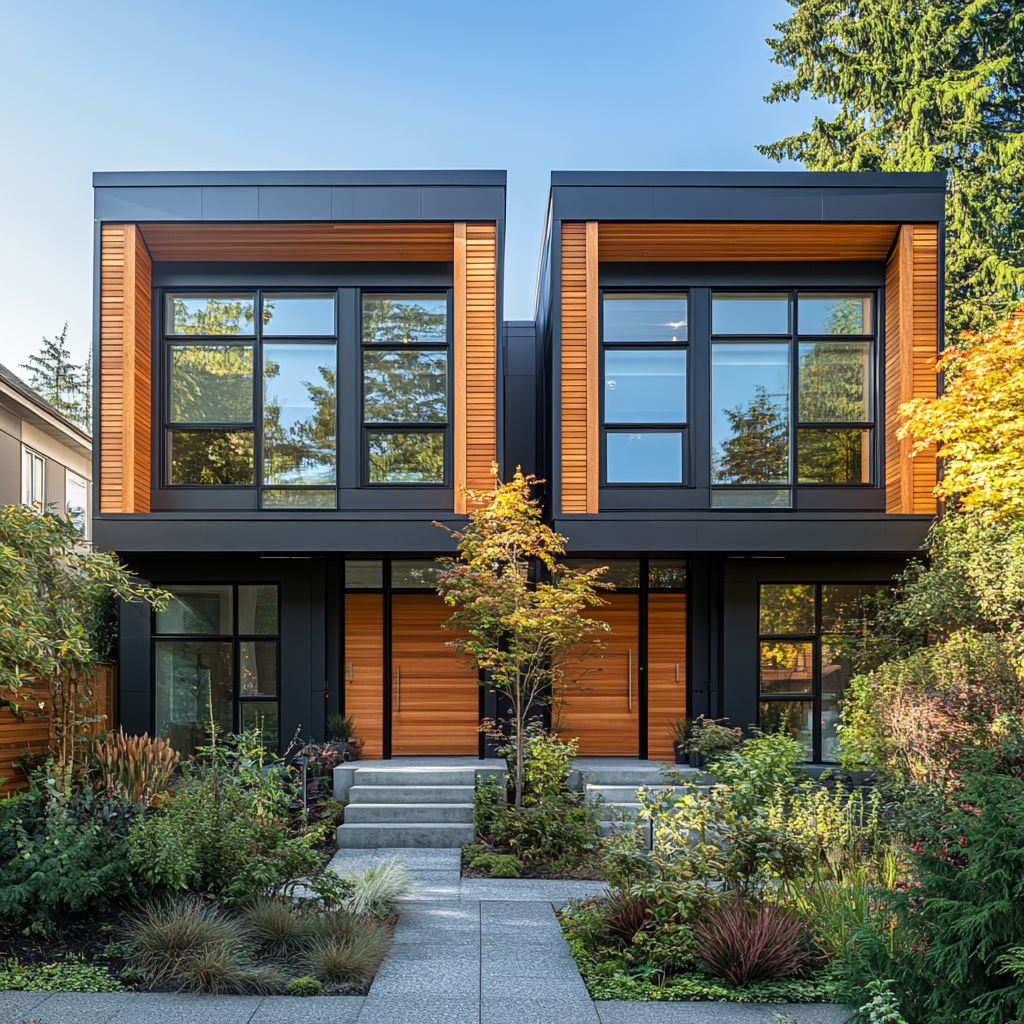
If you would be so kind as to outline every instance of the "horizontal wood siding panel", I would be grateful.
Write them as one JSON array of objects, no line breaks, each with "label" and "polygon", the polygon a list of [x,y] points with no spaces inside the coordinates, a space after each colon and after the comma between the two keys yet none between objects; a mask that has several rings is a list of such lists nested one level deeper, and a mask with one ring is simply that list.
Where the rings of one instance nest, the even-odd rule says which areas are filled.
[{"label": "horizontal wood siding panel", "polygon": [[688,683],[687,678],[686,593],[651,592],[648,596],[647,631],[648,757],[652,759],[673,759],[672,738],[669,727],[673,720],[686,717]]},{"label": "horizontal wood siding panel", "polygon": [[[938,237],[937,226],[933,224],[914,225],[912,258],[913,298],[913,333],[910,359],[913,377],[912,398],[934,398],[937,393],[936,363],[938,356]],[[911,490],[912,512],[931,514],[936,513],[937,505],[934,493],[937,477],[937,466],[934,447],[918,454],[912,461]]]},{"label": "horizontal wood siding panel", "polygon": [[337,261],[415,261],[452,262],[454,238],[453,223],[410,222],[366,223],[180,224],[147,224],[141,228],[153,259],[159,261]]},{"label": "horizontal wood siding panel", "polygon": [[344,619],[344,666],[345,714],[353,717],[356,735],[364,741],[362,756],[369,758],[380,758],[383,753],[383,710],[384,648],[383,594],[346,592],[345,596]]},{"label": "horizontal wood siding panel", "polygon": [[601,223],[599,230],[599,259],[606,262],[687,261],[801,261],[885,260],[899,225],[890,224],[687,223]]},{"label": "horizontal wood siding panel", "polygon": [[131,226],[109,224],[102,227],[100,269],[100,387],[99,432],[100,454],[100,512],[123,512],[124,420],[124,373],[125,237]]},{"label": "horizontal wood siding panel", "polygon": [[493,488],[492,465],[496,459],[496,357],[497,335],[496,312],[496,226],[492,223],[466,224],[466,352],[465,361],[466,485],[470,490],[489,491]]}]

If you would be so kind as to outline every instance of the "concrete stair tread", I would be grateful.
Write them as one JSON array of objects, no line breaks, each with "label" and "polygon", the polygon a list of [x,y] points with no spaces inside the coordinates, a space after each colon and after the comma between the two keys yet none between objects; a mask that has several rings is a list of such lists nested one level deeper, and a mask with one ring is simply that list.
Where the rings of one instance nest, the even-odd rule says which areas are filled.
[{"label": "concrete stair tread", "polygon": [[423,785],[407,786],[364,785],[356,784],[349,789],[349,803],[384,803],[403,804],[408,803],[427,804],[442,803],[451,804],[474,803],[474,787],[470,785]]}]

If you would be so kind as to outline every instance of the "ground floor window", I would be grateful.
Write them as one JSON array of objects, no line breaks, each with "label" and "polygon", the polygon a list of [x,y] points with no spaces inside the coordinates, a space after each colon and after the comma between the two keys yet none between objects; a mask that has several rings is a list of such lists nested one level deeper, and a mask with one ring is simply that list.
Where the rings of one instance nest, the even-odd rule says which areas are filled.
[{"label": "ground floor window", "polygon": [[808,761],[837,762],[839,755],[839,724],[845,690],[853,676],[870,667],[870,624],[874,616],[873,604],[884,584],[866,583],[761,583],[759,593],[758,726],[766,732],[784,730],[806,747]]},{"label": "ground floor window", "polygon": [[179,753],[190,753],[196,746],[208,742],[212,725],[227,733],[259,728],[267,749],[279,749],[279,597],[277,584],[248,583],[244,584],[177,584],[166,587],[174,596],[167,608],[154,614],[155,734],[166,738]]}]

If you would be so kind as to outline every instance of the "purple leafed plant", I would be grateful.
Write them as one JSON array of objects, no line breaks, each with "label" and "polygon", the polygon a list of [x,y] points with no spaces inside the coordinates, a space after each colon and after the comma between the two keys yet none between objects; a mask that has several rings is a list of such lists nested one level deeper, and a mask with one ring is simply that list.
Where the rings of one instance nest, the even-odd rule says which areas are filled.
[{"label": "purple leafed plant", "polygon": [[798,974],[810,957],[803,940],[802,924],[795,915],[775,905],[752,905],[741,899],[720,904],[709,912],[694,926],[695,958],[710,973],[740,987],[755,980],[788,978]]}]

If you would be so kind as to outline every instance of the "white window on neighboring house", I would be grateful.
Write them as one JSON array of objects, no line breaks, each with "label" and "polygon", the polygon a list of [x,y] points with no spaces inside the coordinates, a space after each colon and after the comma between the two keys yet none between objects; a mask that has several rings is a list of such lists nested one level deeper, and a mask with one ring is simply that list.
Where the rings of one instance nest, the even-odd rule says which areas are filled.
[{"label": "white window on neighboring house", "polygon": [[66,470],[66,484],[65,488],[66,500],[66,514],[83,533],[83,539],[88,541],[88,486],[86,480],[70,470]]},{"label": "white window on neighboring house", "polygon": [[42,456],[28,448],[23,447],[22,472],[22,501],[41,510],[45,509],[45,466],[46,460]]}]

